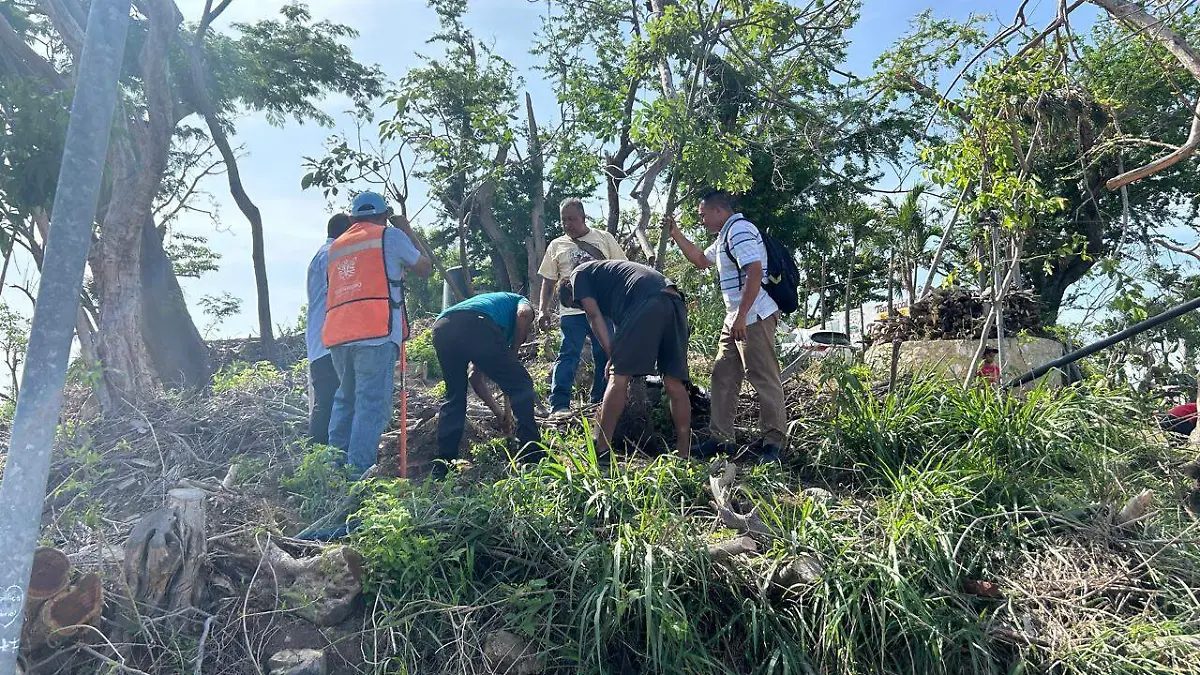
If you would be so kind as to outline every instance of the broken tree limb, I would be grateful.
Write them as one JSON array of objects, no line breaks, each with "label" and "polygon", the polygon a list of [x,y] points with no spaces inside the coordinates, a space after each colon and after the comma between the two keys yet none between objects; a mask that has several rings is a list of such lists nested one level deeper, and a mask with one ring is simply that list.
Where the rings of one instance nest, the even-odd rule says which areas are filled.
[{"label": "broken tree limb", "polygon": [[[1172,54],[1195,79],[1200,83],[1200,54],[1164,21],[1153,16],[1141,6],[1129,0],[1089,0],[1094,4],[1100,6],[1116,19],[1136,31],[1147,35]],[[1194,113],[1188,137],[1184,144],[1169,154],[1138,168],[1126,172],[1107,181],[1105,186],[1110,190],[1115,190],[1168,168],[1192,156],[1200,146],[1200,104]]]},{"label": "broken tree limb", "polygon": [[721,476],[710,476],[709,483],[710,490],[714,498],[712,504],[724,526],[734,530],[741,534],[755,536],[765,539],[773,539],[774,535],[752,508],[748,514],[740,514],[733,507],[730,498],[736,476],[737,466],[732,462],[727,462]]},{"label": "broken tree limb", "polygon": [[747,536],[743,536],[734,539],[707,546],[707,555],[714,560],[723,561],[747,553],[756,552],[758,549],[758,543],[751,537]]}]

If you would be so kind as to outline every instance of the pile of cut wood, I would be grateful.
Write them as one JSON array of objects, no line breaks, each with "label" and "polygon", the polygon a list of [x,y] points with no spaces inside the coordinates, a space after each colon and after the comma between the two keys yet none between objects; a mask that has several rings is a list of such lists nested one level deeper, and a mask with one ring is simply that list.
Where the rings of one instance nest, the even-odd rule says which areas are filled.
[{"label": "pile of cut wood", "polygon": [[[871,326],[867,336],[868,343],[886,343],[898,341],[929,340],[978,339],[981,335],[988,311],[988,298],[974,291],[959,289],[935,290],[925,299],[914,304],[907,315],[896,314],[882,319]],[[1027,290],[1009,291],[1005,299],[1003,315],[1005,335],[1013,335],[1025,331],[1038,333],[1041,329],[1040,314],[1040,302],[1036,294]],[[988,337],[996,337],[996,328],[992,324]]]}]

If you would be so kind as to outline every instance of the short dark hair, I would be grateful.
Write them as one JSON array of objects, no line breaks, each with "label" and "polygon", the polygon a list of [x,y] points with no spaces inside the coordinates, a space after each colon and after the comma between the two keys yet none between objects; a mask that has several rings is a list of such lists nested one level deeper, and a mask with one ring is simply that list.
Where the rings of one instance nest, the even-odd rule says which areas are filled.
[{"label": "short dark hair", "polygon": [[576,307],[577,305],[574,297],[572,284],[570,279],[564,279],[559,283],[558,294],[560,302],[563,306],[570,307]]},{"label": "short dark hair", "polygon": [[990,355],[994,355],[999,353],[998,349],[994,347],[986,347],[983,353],[984,356]]},{"label": "short dark hair", "polygon": [[350,228],[351,224],[350,217],[344,213],[337,213],[330,218],[327,224],[327,234],[328,238],[336,239],[346,232]]},{"label": "short dark hair", "polygon": [[701,199],[701,203],[727,210],[734,211],[735,201],[731,194],[723,190],[710,190],[704,194]]}]

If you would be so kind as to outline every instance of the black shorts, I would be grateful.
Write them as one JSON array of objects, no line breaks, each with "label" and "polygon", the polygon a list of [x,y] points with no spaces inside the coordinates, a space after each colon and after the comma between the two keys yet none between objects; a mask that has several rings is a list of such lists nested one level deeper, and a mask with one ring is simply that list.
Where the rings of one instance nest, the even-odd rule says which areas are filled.
[{"label": "black shorts", "polygon": [[679,296],[665,292],[637,306],[617,329],[610,358],[615,374],[634,377],[651,375],[656,373],[683,381],[689,381],[688,362],[688,343],[689,333],[686,308],[683,299]]}]

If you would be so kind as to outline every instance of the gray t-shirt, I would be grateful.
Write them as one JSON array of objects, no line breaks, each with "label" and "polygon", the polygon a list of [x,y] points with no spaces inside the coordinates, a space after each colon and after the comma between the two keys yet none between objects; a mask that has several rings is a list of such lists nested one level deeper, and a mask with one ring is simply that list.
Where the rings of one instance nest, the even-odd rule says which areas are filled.
[{"label": "gray t-shirt", "polygon": [[646,300],[662,294],[664,289],[674,284],[663,275],[645,264],[621,260],[589,261],[576,267],[571,276],[574,297],[578,301],[585,297],[594,299],[603,315],[619,326],[629,313]]}]

